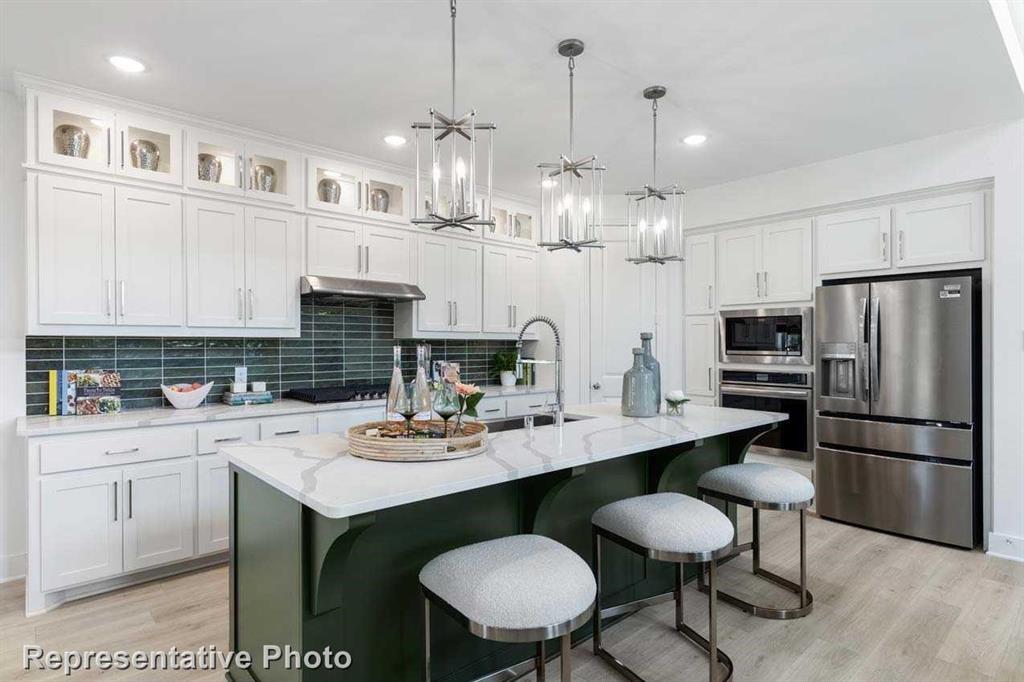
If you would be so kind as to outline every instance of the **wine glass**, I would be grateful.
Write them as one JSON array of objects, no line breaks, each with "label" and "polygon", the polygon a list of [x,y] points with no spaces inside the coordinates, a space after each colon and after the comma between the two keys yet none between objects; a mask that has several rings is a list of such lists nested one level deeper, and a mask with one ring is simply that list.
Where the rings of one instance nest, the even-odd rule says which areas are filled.
[{"label": "wine glass", "polygon": [[416,382],[402,383],[396,399],[395,409],[406,421],[406,438],[410,437],[411,424],[412,420],[420,411],[418,404],[417,397]]},{"label": "wine glass", "polygon": [[440,389],[436,391],[433,403],[433,409],[444,421],[444,437],[447,437],[447,423],[450,418],[458,413],[459,409],[459,405],[458,396],[451,383],[446,382],[442,382]]}]

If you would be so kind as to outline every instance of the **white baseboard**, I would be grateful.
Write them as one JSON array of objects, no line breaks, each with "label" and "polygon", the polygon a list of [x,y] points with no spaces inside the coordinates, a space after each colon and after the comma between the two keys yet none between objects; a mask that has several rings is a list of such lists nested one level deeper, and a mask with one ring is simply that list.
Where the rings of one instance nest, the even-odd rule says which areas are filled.
[{"label": "white baseboard", "polygon": [[1005,535],[993,532],[990,532],[988,538],[988,545],[987,554],[998,557],[1020,562],[1024,562],[1024,538]]},{"label": "white baseboard", "polygon": [[27,558],[27,554],[22,553],[0,557],[0,583],[3,583],[23,578],[26,574]]}]

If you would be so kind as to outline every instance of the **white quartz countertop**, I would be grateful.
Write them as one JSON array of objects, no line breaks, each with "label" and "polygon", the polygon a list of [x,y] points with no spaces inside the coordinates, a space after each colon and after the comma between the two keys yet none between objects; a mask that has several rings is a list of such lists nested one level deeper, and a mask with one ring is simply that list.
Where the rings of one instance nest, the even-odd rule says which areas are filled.
[{"label": "white quartz countertop", "polygon": [[787,420],[785,414],[687,404],[684,416],[662,416],[644,419],[621,417],[619,405],[595,404],[569,408],[569,414],[593,418],[567,423],[561,428],[546,426],[489,434],[487,451],[479,455],[457,460],[430,462],[384,462],[361,459],[348,454],[346,440],[339,434],[291,437],[222,447],[220,451],[234,465],[325,516],[341,518],[559,470]]},{"label": "white quartz countertop", "polygon": [[[169,407],[147,409],[127,410],[117,414],[80,416],[30,416],[17,418],[16,434],[23,437],[32,437],[146,427],[152,427],[253,418],[262,418],[301,413],[318,413],[385,406],[382,400],[314,404],[291,399],[281,399],[269,404],[244,406],[230,406],[223,404],[215,404],[182,410]],[[488,397],[510,396],[553,392],[554,388],[539,386],[482,386]]]}]

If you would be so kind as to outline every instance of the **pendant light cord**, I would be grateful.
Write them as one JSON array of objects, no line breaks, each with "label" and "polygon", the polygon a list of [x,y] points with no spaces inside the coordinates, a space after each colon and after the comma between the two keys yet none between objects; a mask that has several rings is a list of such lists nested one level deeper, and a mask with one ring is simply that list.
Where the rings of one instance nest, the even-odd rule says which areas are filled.
[{"label": "pendant light cord", "polygon": [[652,186],[657,188],[657,121],[658,99],[652,99],[653,139],[653,151],[652,156],[653,160],[652,165]]},{"label": "pendant light cord", "polygon": [[451,111],[452,119],[455,121],[456,115],[456,36],[455,32],[456,14],[456,0],[450,0],[451,30],[452,39],[451,43],[451,78],[452,100],[452,107]]},{"label": "pendant light cord", "polygon": [[569,79],[569,157],[570,161],[575,160],[574,147],[574,72],[575,64],[574,57],[570,56],[568,59]]}]

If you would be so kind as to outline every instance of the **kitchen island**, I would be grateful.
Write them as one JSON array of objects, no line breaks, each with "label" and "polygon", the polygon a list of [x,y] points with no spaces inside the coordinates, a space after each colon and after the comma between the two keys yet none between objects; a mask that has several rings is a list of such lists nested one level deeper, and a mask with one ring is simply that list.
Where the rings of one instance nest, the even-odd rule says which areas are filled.
[{"label": "kitchen island", "polygon": [[[422,647],[421,600],[417,578],[420,568],[437,554],[466,544],[518,533],[536,533],[555,538],[590,561],[590,516],[600,505],[648,492],[673,491],[695,494],[697,478],[708,469],[742,460],[752,440],[786,418],[781,414],[689,405],[684,415],[638,419],[622,417],[614,405],[585,405],[568,410],[576,419],[560,428],[545,426],[491,434],[486,453],[466,459],[427,463],[375,462],[349,456],[341,435],[304,436],[221,448],[230,463],[231,515],[231,649],[252,653],[255,668],[230,669],[233,680],[419,680]],[[439,615],[432,633],[434,679],[468,680],[530,658],[532,645],[489,642],[472,636],[450,619]],[[609,547],[605,555],[604,582],[609,605],[660,595],[672,589],[673,567],[648,561],[617,547]],[[282,659],[263,670],[259,660],[265,646],[289,647],[295,651],[344,650],[352,656],[347,670],[286,668]],[[589,635],[590,625],[575,633],[577,638]]]}]

